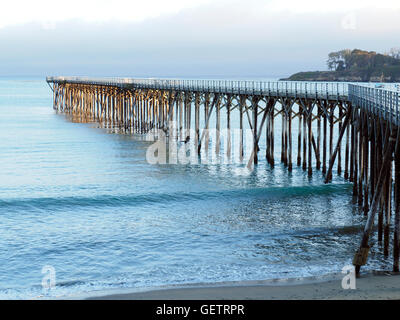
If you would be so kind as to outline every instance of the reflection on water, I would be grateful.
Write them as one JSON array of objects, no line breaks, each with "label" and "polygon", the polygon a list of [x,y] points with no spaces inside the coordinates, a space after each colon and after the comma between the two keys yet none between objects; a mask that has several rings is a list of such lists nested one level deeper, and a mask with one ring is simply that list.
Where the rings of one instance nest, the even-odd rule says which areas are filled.
[{"label": "reflection on water", "polygon": [[[320,173],[316,172],[311,180],[297,167],[290,175],[283,166],[277,165],[273,170],[262,161],[254,171],[243,174],[245,164],[173,165],[149,165],[144,157],[151,142],[137,135],[117,134],[112,126],[69,118],[53,112],[51,92],[44,81],[0,80],[1,131],[0,192],[0,298],[29,298],[41,295],[42,266],[50,265],[56,269],[58,287],[50,293],[56,296],[106,288],[135,287],[179,283],[260,279],[314,275],[340,271],[343,266],[350,263],[365,218],[359,214],[351,199],[350,185],[338,178],[333,185],[324,185]],[[372,249],[370,267],[379,268],[382,262],[374,253],[379,250],[378,245]],[[280,152],[278,139],[276,153]]]}]

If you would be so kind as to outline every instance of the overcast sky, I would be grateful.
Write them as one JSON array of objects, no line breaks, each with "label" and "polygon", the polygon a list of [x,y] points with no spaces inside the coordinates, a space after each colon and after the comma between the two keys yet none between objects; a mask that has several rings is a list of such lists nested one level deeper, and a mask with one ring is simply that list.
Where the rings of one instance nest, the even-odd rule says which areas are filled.
[{"label": "overcast sky", "polygon": [[212,78],[236,77],[240,78],[257,77],[272,78],[286,76],[298,71],[326,70],[326,57],[329,52],[347,48],[357,48],[382,52],[394,47],[400,47],[400,0],[338,0],[329,2],[313,0],[248,0],[244,1],[210,0],[128,0],[99,1],[71,0],[62,2],[45,0],[28,1],[15,0],[2,3],[0,14],[0,75],[74,75],[152,77],[183,77]]}]

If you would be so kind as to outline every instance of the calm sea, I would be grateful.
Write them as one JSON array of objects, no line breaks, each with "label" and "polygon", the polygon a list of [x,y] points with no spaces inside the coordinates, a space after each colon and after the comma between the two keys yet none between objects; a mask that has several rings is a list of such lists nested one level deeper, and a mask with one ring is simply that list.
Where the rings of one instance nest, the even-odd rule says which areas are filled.
[{"label": "calm sea", "polygon": [[[1,79],[0,83],[0,298],[35,298],[43,295],[66,296],[90,291],[117,288],[140,288],[160,285],[238,280],[251,280],[319,275],[340,271],[349,263],[358,244],[365,218],[358,212],[351,199],[351,185],[338,178],[331,185],[324,185],[321,174],[316,172],[311,180],[307,178],[307,174],[295,166],[291,175],[279,163],[279,134],[276,138],[276,167],[272,170],[267,166],[261,151],[259,167],[244,176],[241,164],[175,165],[151,165],[146,162],[146,150],[151,143],[138,136],[114,133],[93,123],[75,123],[52,110],[52,93],[44,79]],[[43,266],[51,266],[56,272],[56,288],[47,293],[42,289]],[[370,267],[378,268],[381,264],[380,257],[372,252]]]}]

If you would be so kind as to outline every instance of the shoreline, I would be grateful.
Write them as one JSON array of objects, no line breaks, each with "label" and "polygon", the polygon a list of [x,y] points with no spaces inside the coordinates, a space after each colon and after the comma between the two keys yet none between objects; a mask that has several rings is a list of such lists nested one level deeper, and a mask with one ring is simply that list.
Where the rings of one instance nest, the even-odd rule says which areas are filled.
[{"label": "shoreline", "polygon": [[261,280],[247,281],[238,281],[173,285],[143,288],[111,289],[84,293],[63,298],[77,300],[348,300],[371,299],[400,299],[400,273],[395,274],[391,272],[373,271],[362,274],[356,281],[356,289],[343,289],[341,283],[345,275],[341,273],[318,276],[295,278]]}]

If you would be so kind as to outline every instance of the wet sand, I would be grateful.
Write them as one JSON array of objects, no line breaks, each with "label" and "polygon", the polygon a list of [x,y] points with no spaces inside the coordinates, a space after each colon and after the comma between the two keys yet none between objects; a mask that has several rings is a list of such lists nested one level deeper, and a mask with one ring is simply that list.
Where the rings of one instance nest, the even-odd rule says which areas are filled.
[{"label": "wet sand", "polygon": [[199,285],[189,285],[178,287],[161,288],[144,291],[131,291],[127,290],[119,292],[99,293],[83,297],[85,299],[118,300],[236,300],[325,300],[337,299],[342,300],[352,299],[356,300],[363,299],[400,299],[400,275],[389,273],[373,273],[364,275],[356,279],[356,289],[348,289],[346,290],[342,288],[342,274],[321,278],[283,279],[259,281],[233,282],[221,284]]}]

